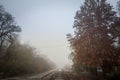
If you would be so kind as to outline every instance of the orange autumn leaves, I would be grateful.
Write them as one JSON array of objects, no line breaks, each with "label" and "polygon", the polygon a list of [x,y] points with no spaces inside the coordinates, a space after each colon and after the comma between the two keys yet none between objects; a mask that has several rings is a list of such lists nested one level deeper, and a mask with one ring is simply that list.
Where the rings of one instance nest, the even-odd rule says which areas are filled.
[{"label": "orange autumn leaves", "polygon": [[[70,43],[70,45],[72,53],[73,66],[74,68],[74,64],[90,66],[95,66],[93,67],[102,66],[100,67],[104,66],[104,62],[108,62],[111,66],[112,67],[119,63],[116,62],[119,61],[118,53],[116,48],[117,46],[115,45],[117,36],[116,36],[115,32],[116,26],[116,22],[118,18],[116,15],[116,12],[112,10],[112,6],[105,0],[85,0],[84,5],[81,6],[80,11],[79,9],[76,13],[74,25],[73,27],[75,28],[75,33],[73,36],[69,34],[67,36],[68,40]],[[108,67],[110,66],[108,65],[107,65]],[[118,27],[118,24],[117,25]]]}]

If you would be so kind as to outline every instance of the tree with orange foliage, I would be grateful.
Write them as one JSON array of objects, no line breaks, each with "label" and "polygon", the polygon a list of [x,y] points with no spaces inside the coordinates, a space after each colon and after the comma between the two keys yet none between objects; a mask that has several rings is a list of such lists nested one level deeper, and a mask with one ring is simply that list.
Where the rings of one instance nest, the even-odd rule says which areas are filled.
[{"label": "tree with orange foliage", "polygon": [[114,36],[116,30],[115,26],[116,18],[117,17],[116,12],[111,9],[113,9],[111,5],[105,0],[85,0],[84,5],[81,6],[80,10],[77,11],[76,14],[73,28],[75,28],[75,32],[74,36],[71,36],[69,33],[67,36],[70,43],[70,46],[72,50],[72,54],[71,52],[73,63],[73,68],[77,71],[75,72],[80,72],[81,69],[78,69],[82,66],[95,68],[100,67],[101,67],[103,71],[103,73],[111,72],[114,71],[115,68],[114,68],[118,63],[117,64],[118,55],[115,46],[116,37],[118,36]]}]

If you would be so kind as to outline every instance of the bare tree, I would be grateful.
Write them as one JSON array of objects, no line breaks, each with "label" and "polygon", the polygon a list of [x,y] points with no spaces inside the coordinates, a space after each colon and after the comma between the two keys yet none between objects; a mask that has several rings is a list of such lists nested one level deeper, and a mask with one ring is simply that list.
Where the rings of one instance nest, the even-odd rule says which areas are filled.
[{"label": "bare tree", "polygon": [[1,52],[5,45],[6,46],[7,46],[13,42],[19,31],[20,32],[21,32],[21,28],[17,25],[16,24],[13,17],[12,16],[12,15],[5,11],[6,10],[2,7],[4,6],[0,6],[0,54]]}]

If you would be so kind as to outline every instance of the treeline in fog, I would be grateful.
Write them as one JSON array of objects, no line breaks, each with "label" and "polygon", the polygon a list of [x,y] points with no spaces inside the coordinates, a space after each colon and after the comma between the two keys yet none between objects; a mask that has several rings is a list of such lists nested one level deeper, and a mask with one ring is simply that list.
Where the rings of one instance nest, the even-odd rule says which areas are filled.
[{"label": "treeline in fog", "polygon": [[30,46],[31,45],[25,44],[21,44],[19,40],[18,41],[19,37],[19,33],[21,32],[21,27],[16,24],[14,20],[14,18],[10,13],[6,12],[3,6],[0,6],[0,75],[1,79],[2,77],[19,76],[17,75],[31,74],[38,73],[53,69],[55,67],[54,63],[53,63],[44,56],[40,55],[36,52],[35,48]]}]

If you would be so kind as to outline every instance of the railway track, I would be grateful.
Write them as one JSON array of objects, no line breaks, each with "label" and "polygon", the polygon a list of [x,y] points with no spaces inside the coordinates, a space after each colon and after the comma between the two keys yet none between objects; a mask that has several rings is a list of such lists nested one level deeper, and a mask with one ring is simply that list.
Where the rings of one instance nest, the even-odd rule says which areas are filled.
[{"label": "railway track", "polygon": [[54,71],[51,71],[44,73],[33,76],[29,77],[18,77],[14,78],[0,79],[1,80],[70,80],[67,74],[67,73],[59,71],[58,71],[52,70]]}]

